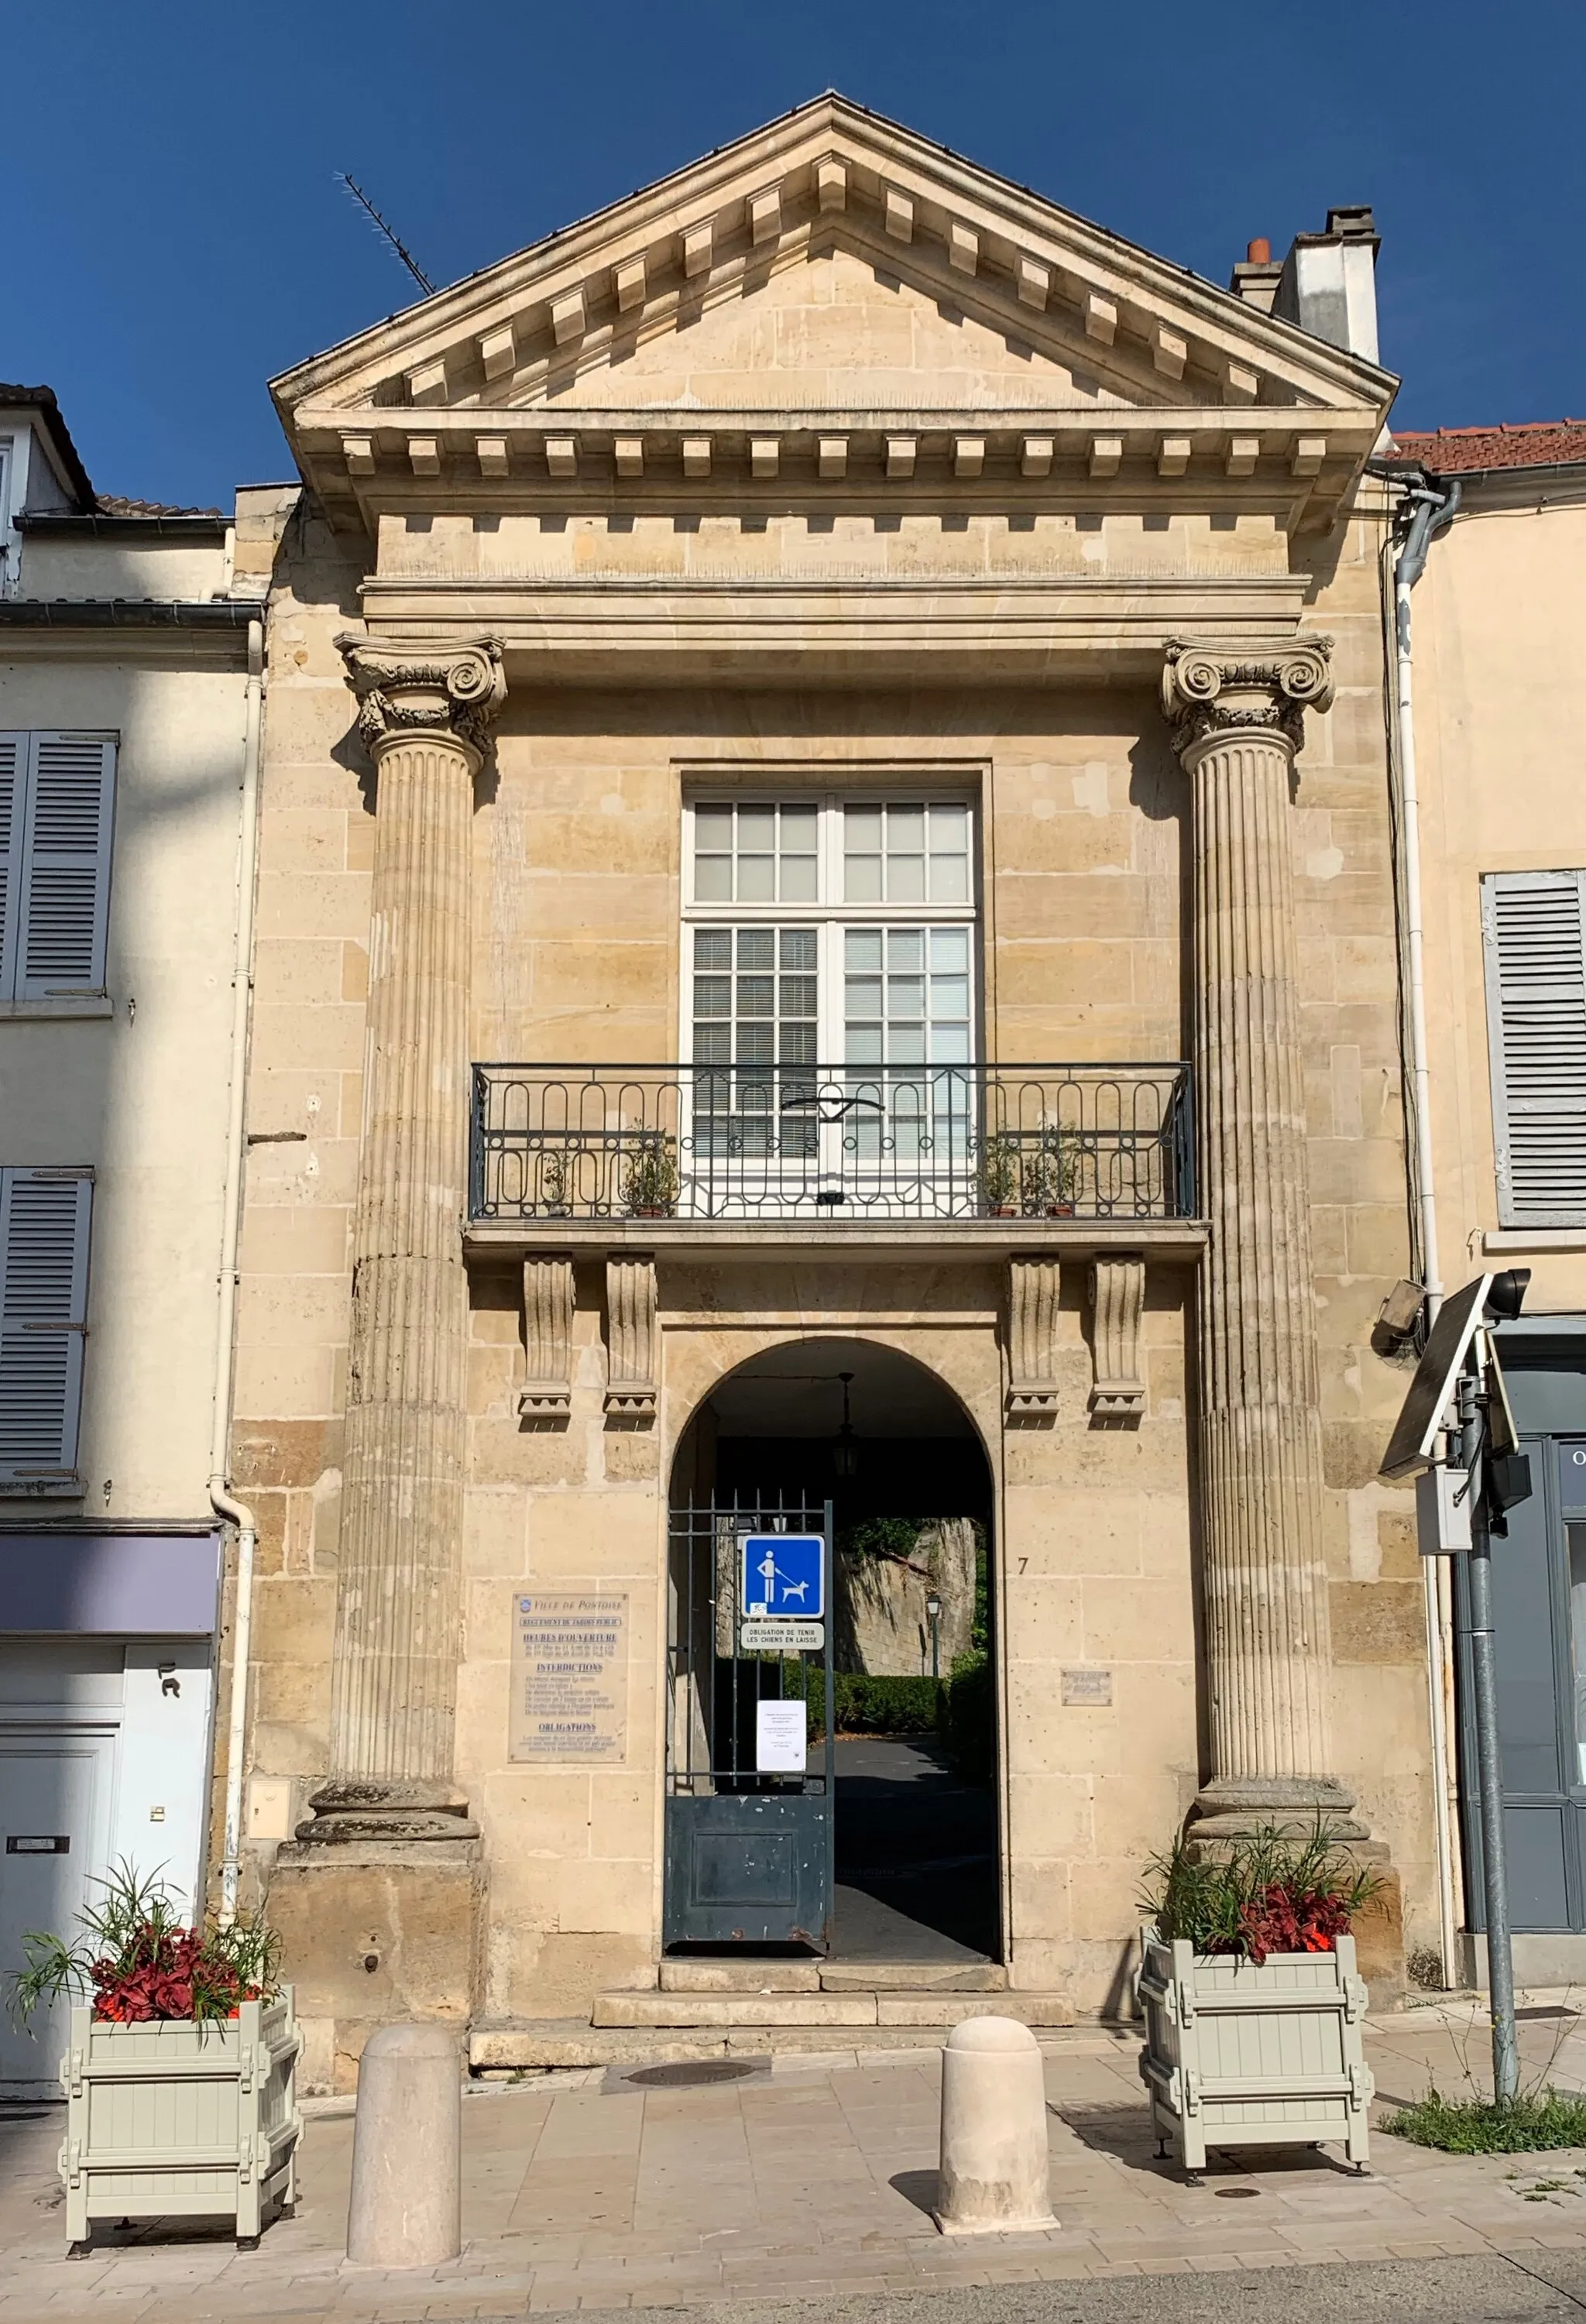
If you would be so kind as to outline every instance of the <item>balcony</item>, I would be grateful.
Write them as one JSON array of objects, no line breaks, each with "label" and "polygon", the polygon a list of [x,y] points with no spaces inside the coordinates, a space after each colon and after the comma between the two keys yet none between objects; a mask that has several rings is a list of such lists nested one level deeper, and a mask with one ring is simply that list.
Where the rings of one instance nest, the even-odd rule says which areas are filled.
[{"label": "balcony", "polygon": [[1180,1062],[1153,1064],[1037,1064],[1011,1066],[475,1065],[468,1235],[473,1245],[830,1243],[1115,1246],[1139,1242],[1197,1249],[1190,1069]]}]

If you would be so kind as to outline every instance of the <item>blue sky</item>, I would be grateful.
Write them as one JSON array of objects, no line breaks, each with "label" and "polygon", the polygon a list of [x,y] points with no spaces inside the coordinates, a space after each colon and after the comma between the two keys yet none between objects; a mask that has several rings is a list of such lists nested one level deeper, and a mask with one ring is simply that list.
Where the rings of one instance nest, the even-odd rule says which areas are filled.
[{"label": "blue sky", "polygon": [[1251,236],[1266,233],[1279,254],[1296,230],[1320,228],[1329,204],[1372,201],[1384,240],[1379,278],[1384,360],[1403,375],[1399,424],[1428,427],[1586,414],[1586,305],[1581,281],[1586,14],[1574,0],[1537,0],[1512,14],[1471,5],[1185,5],[899,0],[678,0],[563,5],[277,0],[267,10],[172,0],[56,0],[53,8],[8,12],[5,144],[11,211],[0,374],[55,387],[91,475],[101,489],[185,503],[224,502],[234,485],[290,472],[264,387],[271,374],[409,302],[411,282],[334,180],[345,170],[363,182],[438,283],[468,273],[831,86],[1221,283]]}]

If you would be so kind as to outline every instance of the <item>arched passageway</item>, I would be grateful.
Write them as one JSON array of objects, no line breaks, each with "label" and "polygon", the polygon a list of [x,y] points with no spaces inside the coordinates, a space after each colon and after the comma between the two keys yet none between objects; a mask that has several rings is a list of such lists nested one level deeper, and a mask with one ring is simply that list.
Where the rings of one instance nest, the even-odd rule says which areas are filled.
[{"label": "arched passageway", "polygon": [[[711,1794],[774,1779],[721,1775],[727,1730],[745,1757],[744,1667],[737,1629],[720,1610],[731,1563],[720,1542],[753,1524],[818,1526],[829,1506],[832,1529],[833,1802],[834,1880],[825,1935],[837,1960],[961,1963],[1000,1955],[991,1567],[994,1554],[991,1476],[978,1433],[960,1400],[936,1374],[894,1349],[869,1340],[827,1337],[779,1343],[725,1375],[694,1415],[673,1462],[669,1814],[679,1822],[705,1811],[670,1808],[670,1800],[701,1785],[678,1770],[709,1760]],[[824,1791],[825,1731],[816,1652],[805,1651],[803,1675],[760,1671],[748,1692],[802,1692],[809,1706],[811,1792]],[[669,1837],[669,1881],[683,1877]]]}]

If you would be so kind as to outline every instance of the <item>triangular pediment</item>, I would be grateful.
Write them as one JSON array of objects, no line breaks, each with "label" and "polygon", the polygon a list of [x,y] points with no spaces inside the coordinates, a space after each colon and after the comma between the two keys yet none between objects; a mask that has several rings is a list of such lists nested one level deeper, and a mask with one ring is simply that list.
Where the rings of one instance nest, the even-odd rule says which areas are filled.
[{"label": "triangular pediment", "polygon": [[443,445],[460,441],[459,427],[596,414],[615,429],[625,415],[684,424],[690,414],[730,413],[752,433],[755,417],[871,413],[905,427],[912,412],[995,427],[998,416],[1147,412],[1208,438],[1207,415],[1282,429],[1284,414],[1368,441],[1392,400],[1389,376],[842,98],[828,95],[619,204],[461,282],[284,375],[274,385],[278,408],[304,469],[331,500],[390,444],[434,424]]}]

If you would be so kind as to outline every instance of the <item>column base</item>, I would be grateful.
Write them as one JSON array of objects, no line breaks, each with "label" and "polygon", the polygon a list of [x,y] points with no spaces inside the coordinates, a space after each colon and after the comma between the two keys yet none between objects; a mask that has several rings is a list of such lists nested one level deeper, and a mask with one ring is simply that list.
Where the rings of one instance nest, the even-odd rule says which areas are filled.
[{"label": "column base", "polygon": [[1275,1828],[1287,1834],[1309,1833],[1320,1819],[1330,1835],[1341,1840],[1368,1840],[1369,1828],[1353,1818],[1354,1798],[1333,1777],[1222,1777],[1202,1787],[1191,1812],[1189,1833],[1195,1839],[1240,1838],[1260,1829]]},{"label": "column base", "polygon": [[305,2043],[298,2085],[307,2095],[352,2090],[364,2042],[380,2025],[398,2020],[424,2020],[456,2025],[460,2038],[481,2006],[486,1871],[478,1838],[410,1840],[342,1838],[331,1846],[320,1840],[283,1844],[270,1877],[265,1910],[282,1943],[282,1976],[293,1983]]},{"label": "column base", "polygon": [[364,1841],[402,1844],[477,1840],[480,1826],[468,1815],[466,1797],[449,1783],[423,1780],[378,1781],[347,1778],[329,1781],[309,1797],[312,1817],[296,1827],[297,1843],[314,1848]]}]

